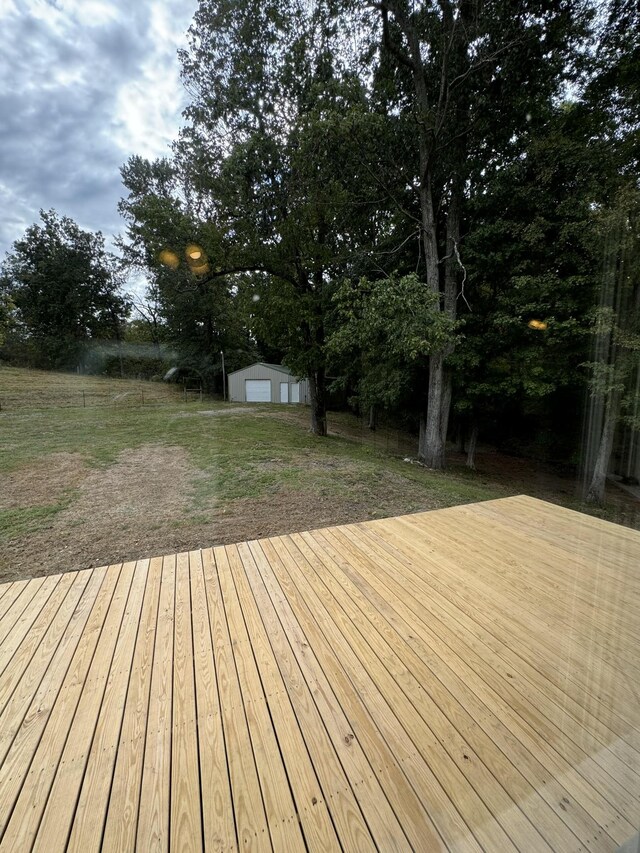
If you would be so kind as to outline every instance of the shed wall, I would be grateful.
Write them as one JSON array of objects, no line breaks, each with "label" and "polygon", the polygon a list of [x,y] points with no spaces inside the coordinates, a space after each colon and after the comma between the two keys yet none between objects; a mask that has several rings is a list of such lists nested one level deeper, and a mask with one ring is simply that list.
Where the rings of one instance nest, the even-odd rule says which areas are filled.
[{"label": "shed wall", "polygon": [[[293,375],[284,373],[259,364],[255,364],[228,375],[228,384],[229,400],[233,402],[246,402],[245,380],[271,380],[271,403],[280,403],[280,382],[286,382],[290,385],[295,383],[296,379]],[[300,403],[308,404],[309,400],[309,384],[307,379],[303,379],[299,381],[300,387]],[[291,389],[288,397],[291,399]]]}]

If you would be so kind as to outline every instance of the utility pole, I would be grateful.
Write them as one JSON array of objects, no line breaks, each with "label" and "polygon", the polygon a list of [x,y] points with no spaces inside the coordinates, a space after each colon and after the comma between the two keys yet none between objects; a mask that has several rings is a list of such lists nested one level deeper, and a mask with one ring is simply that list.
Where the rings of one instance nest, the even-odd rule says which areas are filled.
[{"label": "utility pole", "polygon": [[223,401],[226,401],[226,376],[225,371],[224,352],[220,351],[222,366],[223,390]]}]

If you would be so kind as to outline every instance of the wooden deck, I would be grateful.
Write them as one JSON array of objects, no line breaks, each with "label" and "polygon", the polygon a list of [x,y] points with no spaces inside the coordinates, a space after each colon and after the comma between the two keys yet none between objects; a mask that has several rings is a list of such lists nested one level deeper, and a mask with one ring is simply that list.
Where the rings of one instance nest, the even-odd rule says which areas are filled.
[{"label": "wooden deck", "polygon": [[330,850],[613,851],[637,831],[640,814],[640,534],[523,496],[427,513],[334,528],[0,585],[0,851],[137,850]]}]

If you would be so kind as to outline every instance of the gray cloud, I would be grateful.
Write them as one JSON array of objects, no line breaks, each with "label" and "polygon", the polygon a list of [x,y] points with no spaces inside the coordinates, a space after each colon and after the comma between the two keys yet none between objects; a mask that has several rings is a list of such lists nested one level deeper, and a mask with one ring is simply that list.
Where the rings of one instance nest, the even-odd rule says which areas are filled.
[{"label": "gray cloud", "polygon": [[53,208],[73,218],[83,227],[102,231],[108,239],[122,228],[116,207],[121,191],[119,168],[132,153],[158,157],[168,152],[169,141],[177,132],[185,99],[178,82],[179,65],[175,52],[188,26],[196,4],[194,0],[12,0],[0,13],[3,41],[0,63],[0,259],[29,224],[37,220],[39,208]]}]

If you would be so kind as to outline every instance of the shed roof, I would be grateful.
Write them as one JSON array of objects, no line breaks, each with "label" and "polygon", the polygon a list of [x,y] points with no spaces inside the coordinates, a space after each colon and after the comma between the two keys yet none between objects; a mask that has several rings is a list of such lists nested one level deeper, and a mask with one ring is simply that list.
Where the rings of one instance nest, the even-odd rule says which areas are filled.
[{"label": "shed roof", "polygon": [[261,366],[269,368],[288,375],[292,375],[292,371],[287,367],[283,365],[274,364],[262,362],[256,362],[241,369],[229,373],[229,376],[233,375],[244,370],[257,366]]}]

